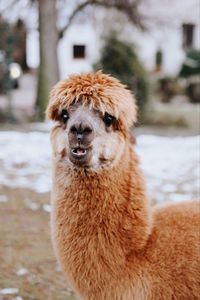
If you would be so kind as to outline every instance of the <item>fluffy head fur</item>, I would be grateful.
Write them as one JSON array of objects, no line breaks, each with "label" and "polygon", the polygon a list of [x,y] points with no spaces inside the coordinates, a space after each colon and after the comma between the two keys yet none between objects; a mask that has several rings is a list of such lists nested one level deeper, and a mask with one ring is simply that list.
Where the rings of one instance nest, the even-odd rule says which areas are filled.
[{"label": "fluffy head fur", "polygon": [[[53,149],[56,156],[64,158],[70,167],[74,167],[74,162],[82,166],[86,166],[92,170],[97,169],[115,164],[120,158],[123,153],[125,142],[130,140],[130,128],[136,120],[136,109],[135,100],[129,90],[116,79],[110,76],[98,72],[93,74],[78,75],[74,75],[60,82],[54,87],[52,91],[49,105],[47,109],[47,116],[57,122],[52,133],[52,139]],[[80,125],[92,131],[92,135],[84,134],[82,148],[87,149],[87,157],[83,160],[74,160],[72,153],[74,149],[77,149],[78,145],[76,138],[76,127]],[[109,114],[115,119],[112,126],[106,126],[103,121],[105,114]],[[65,124],[62,119],[62,110],[66,110],[69,118]]]},{"label": "fluffy head fur", "polygon": [[[200,263],[199,256],[199,237],[200,219],[199,204],[194,202],[157,207],[152,211],[148,207],[143,179],[138,164],[138,160],[133,148],[132,140],[128,132],[130,127],[136,121],[136,110],[133,97],[119,81],[101,73],[72,76],[67,80],[62,81],[55,86],[51,94],[51,98],[47,112],[48,116],[57,122],[52,131],[53,163],[52,211],[51,218],[53,243],[56,255],[69,282],[77,293],[85,300],[189,300],[195,300],[200,299],[199,270]],[[75,148],[78,152],[88,150],[86,158],[80,165],[72,156],[72,152],[81,133],[81,141],[83,149]],[[106,127],[101,118],[106,112],[116,117],[117,124]],[[60,116],[63,109],[68,109],[69,117],[67,121],[63,122]],[[102,167],[107,160],[106,168]]]},{"label": "fluffy head fur", "polygon": [[58,118],[59,113],[63,107],[69,108],[73,104],[79,102],[83,105],[88,104],[90,109],[94,109],[102,112],[103,115],[106,112],[114,116],[119,120],[120,124],[128,128],[132,126],[136,121],[137,110],[136,108],[135,101],[132,95],[129,90],[127,90],[125,85],[121,84],[118,80],[110,76],[104,74],[100,72],[95,73],[91,73],[82,75],[73,75],[69,77],[69,79],[61,81],[52,89],[50,96],[50,102],[47,111],[47,117],[54,120]]}]

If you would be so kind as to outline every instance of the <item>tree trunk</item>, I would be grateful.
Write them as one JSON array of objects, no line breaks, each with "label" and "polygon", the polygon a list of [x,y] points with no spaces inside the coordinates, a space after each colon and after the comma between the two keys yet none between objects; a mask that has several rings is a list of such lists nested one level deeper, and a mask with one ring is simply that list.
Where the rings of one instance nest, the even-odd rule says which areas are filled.
[{"label": "tree trunk", "polygon": [[37,120],[43,120],[45,115],[45,111],[48,100],[48,95],[50,90],[54,84],[58,81],[59,77],[58,63],[57,54],[58,34],[58,30],[56,26],[57,19],[56,6],[56,0],[38,0],[39,16],[39,23],[40,45],[40,62],[38,78],[37,96],[36,103],[36,116]]}]

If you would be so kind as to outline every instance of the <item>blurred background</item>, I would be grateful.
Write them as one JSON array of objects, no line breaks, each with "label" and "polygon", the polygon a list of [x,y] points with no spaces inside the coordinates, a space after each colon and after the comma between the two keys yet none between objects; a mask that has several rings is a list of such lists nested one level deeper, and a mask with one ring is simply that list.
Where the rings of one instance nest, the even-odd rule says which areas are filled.
[{"label": "blurred background", "polygon": [[72,291],[67,286],[54,257],[51,245],[49,225],[51,177],[49,132],[52,124],[46,121],[44,112],[48,101],[48,95],[51,88],[59,79],[63,79],[71,74],[99,70],[114,75],[127,85],[135,94],[139,108],[139,118],[137,126],[133,130],[137,138],[136,148],[147,183],[148,194],[152,205],[166,201],[180,201],[200,198],[200,138],[199,134],[200,126],[200,4],[198,0],[57,0],[0,0],[0,7],[0,300],[68,300],[76,299]]}]

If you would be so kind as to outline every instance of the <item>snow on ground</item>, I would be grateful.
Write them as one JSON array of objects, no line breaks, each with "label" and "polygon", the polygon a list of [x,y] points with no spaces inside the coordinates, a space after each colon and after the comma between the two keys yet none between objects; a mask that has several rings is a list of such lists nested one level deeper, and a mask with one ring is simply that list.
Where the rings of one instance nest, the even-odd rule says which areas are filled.
[{"label": "snow on ground", "polygon": [[[164,137],[149,135],[139,135],[137,139],[136,151],[140,157],[141,165],[146,177],[149,196],[153,200],[161,202],[165,200],[174,201],[185,200],[199,197],[199,183],[200,177],[199,160],[200,136],[190,137]],[[26,133],[10,131],[0,132],[0,184],[11,187],[28,188],[41,193],[50,191],[51,183],[51,151],[48,132],[39,132],[35,131]]]},{"label": "snow on ground", "polygon": [[0,291],[0,295],[5,295],[18,294],[19,290],[18,288],[4,288],[6,289],[1,289]]},{"label": "snow on ground", "polygon": [[32,132],[24,133],[11,131],[11,132],[5,131],[0,133],[0,163],[1,167],[0,178],[0,182],[4,185],[12,187],[29,188],[34,190],[38,192],[49,192],[51,184],[50,178],[51,172],[50,168],[51,154],[49,138],[49,134],[45,133],[37,132]]},{"label": "snow on ground", "polygon": [[137,152],[140,157],[141,165],[147,180],[147,188],[151,199],[161,202],[168,200],[173,201],[178,201],[199,198],[200,188],[200,136],[192,137],[165,137],[145,135],[138,136]]}]

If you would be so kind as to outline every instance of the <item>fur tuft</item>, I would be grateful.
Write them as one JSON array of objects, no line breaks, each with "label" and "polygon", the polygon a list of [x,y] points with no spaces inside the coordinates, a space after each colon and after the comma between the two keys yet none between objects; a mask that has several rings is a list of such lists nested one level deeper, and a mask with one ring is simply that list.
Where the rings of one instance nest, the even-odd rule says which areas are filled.
[{"label": "fur tuft", "polygon": [[137,111],[134,97],[129,90],[127,90],[126,86],[122,84],[116,79],[99,71],[100,72],[94,73],[90,73],[82,75],[71,75],[68,79],[61,81],[55,85],[50,94],[50,100],[49,105],[46,112],[47,118],[51,119],[56,120],[60,111],[64,108],[69,108],[69,106],[77,102],[81,102],[83,105],[88,104],[92,108],[101,111],[103,115],[106,112],[114,116],[121,121],[122,124],[126,124],[128,128],[132,126],[137,120]]}]

